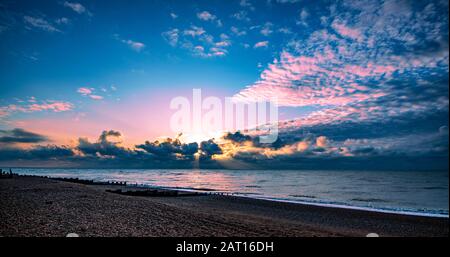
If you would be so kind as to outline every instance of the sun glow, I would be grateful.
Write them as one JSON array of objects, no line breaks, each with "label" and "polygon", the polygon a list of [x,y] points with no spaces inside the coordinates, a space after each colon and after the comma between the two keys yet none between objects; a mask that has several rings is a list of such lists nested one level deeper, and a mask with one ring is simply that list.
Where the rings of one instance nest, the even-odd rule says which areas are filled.
[{"label": "sun glow", "polygon": [[216,132],[214,133],[187,133],[183,134],[178,138],[184,143],[193,143],[195,142],[199,144],[204,141],[207,141],[211,139],[216,139],[220,138],[223,134],[222,132]]}]

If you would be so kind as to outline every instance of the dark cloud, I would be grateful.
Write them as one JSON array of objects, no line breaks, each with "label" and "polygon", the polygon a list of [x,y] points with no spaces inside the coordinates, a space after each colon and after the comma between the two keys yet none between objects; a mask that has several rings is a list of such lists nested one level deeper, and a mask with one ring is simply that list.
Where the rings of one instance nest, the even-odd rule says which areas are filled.
[{"label": "dark cloud", "polygon": [[374,147],[366,147],[362,148],[359,148],[352,151],[352,153],[358,155],[363,155],[372,154],[377,151],[376,150]]},{"label": "dark cloud", "polygon": [[33,160],[42,161],[51,160],[59,160],[64,159],[64,160],[68,157],[73,157],[75,153],[70,147],[62,146],[50,145],[45,146],[37,146],[33,148],[29,149],[25,149],[12,147],[8,147],[0,149],[0,161],[17,160],[26,160],[24,161]]},{"label": "dark cloud", "polygon": [[288,142],[296,141],[309,135],[326,135],[330,140],[343,141],[347,139],[369,139],[387,137],[399,137],[414,134],[433,133],[441,127],[448,125],[448,110],[444,110],[439,112],[431,113],[425,116],[416,116],[406,113],[396,118],[383,121],[377,121],[369,120],[362,122],[348,121],[329,124],[322,124],[311,126],[304,126],[287,130],[281,130],[279,138],[280,138]]},{"label": "dark cloud", "polygon": [[48,140],[48,138],[42,135],[36,133],[30,132],[20,128],[14,128],[16,129],[8,130],[0,130],[0,143],[11,143],[9,144],[18,143],[37,143],[44,142]]},{"label": "dark cloud", "polygon": [[444,170],[448,170],[449,166],[448,165],[449,160],[448,156],[415,156],[395,155],[393,156],[385,155],[379,156],[338,157],[336,156],[322,157],[312,156],[294,157],[296,158],[289,157],[273,159],[269,161],[266,159],[252,161],[253,166],[252,167],[256,169],[282,169],[305,170],[380,170],[403,171],[423,171]]},{"label": "dark cloud", "polygon": [[139,145],[136,145],[136,148],[141,149],[153,155],[158,158],[186,158],[191,159],[194,154],[198,151],[198,143],[188,143],[190,144],[181,143],[178,138],[174,139],[168,138],[162,142],[158,141],[152,142],[147,141],[143,144]]},{"label": "dark cloud", "polygon": [[[95,143],[81,137],[75,147],[49,145],[44,146],[40,145],[25,149],[10,146],[0,148],[0,164],[38,166],[44,163],[48,166],[54,165],[58,167],[62,163],[66,166],[92,168],[189,168],[197,167],[204,168],[238,168],[233,163],[246,163],[246,168],[261,169],[358,169],[372,170],[391,169],[397,170],[448,169],[448,125],[441,125],[432,131],[422,130],[415,134],[404,133],[389,137],[389,133],[380,137],[369,136],[365,138],[357,138],[358,133],[348,133],[352,130],[342,130],[334,131],[321,128],[309,128],[309,131],[280,131],[279,138],[274,144],[258,144],[257,137],[248,135],[238,132],[225,134],[221,140],[209,140],[198,143],[183,143],[177,138],[151,142],[147,141],[132,148],[123,147],[120,141],[121,133],[117,131],[103,131]],[[347,132],[347,137],[339,138],[337,134]],[[321,134],[311,133],[315,130]],[[226,156],[231,158],[215,158]]]},{"label": "dark cloud", "polygon": [[238,131],[233,133],[229,132],[225,134],[222,138],[222,139],[227,140],[231,142],[236,144],[240,144],[248,142],[250,142],[256,146],[263,147],[267,147],[271,148],[278,149],[290,143],[292,143],[296,141],[295,139],[289,138],[291,136],[287,133],[283,134],[278,137],[273,143],[260,143],[259,137],[246,134],[241,133],[243,132]]},{"label": "dark cloud", "polygon": [[231,140],[232,141],[241,143],[242,142],[247,141],[251,141],[252,139],[250,136],[242,134],[240,131],[236,131],[238,132],[232,133],[228,132],[223,138],[227,140]]},{"label": "dark cloud", "polygon": [[74,151],[70,147],[62,146],[50,145],[46,145],[48,146],[38,146],[29,150],[28,152],[32,158],[37,159],[45,159],[49,158],[50,159],[55,158],[57,159],[74,156]]},{"label": "dark cloud", "polygon": [[84,154],[89,155],[93,155],[101,157],[122,157],[130,155],[130,150],[120,146],[118,141],[111,141],[111,138],[116,139],[121,138],[121,133],[117,131],[109,130],[111,131],[103,131],[99,138],[97,142],[91,143],[88,139],[84,138],[79,138],[78,142],[78,146],[76,148]]},{"label": "dark cloud", "polygon": [[211,140],[201,142],[200,146],[201,152],[201,157],[205,159],[209,159],[213,156],[212,155],[218,154],[222,154],[222,150],[218,144],[212,139],[209,139]]},{"label": "dark cloud", "polygon": [[108,141],[108,137],[112,137],[119,138],[122,136],[120,132],[118,131],[110,130],[108,131],[103,131],[99,138],[99,141],[102,142],[106,142]]}]

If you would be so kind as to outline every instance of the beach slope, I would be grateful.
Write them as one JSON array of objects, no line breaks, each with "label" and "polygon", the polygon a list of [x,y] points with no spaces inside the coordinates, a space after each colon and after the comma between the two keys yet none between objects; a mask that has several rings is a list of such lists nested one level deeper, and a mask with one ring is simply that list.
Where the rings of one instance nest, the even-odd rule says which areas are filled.
[{"label": "beach slope", "polygon": [[211,195],[174,197],[146,197],[122,195],[106,192],[105,189],[114,189],[115,186],[85,185],[36,177],[16,177],[8,179],[0,179],[0,236],[65,236],[69,233],[76,233],[83,236],[241,236],[365,236],[369,233],[376,233],[382,236],[448,236],[448,218],[440,218],[422,217],[323,207],[251,199],[239,197]]}]

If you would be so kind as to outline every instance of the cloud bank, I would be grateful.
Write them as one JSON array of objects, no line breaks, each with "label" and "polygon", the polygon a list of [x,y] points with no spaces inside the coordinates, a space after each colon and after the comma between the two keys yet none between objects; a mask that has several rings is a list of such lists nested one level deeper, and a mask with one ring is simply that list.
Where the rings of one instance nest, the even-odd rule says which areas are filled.
[{"label": "cloud bank", "polygon": [[[377,169],[419,170],[448,169],[448,127],[443,126],[433,133],[420,133],[394,137],[342,139],[334,136],[329,137],[305,131],[285,132],[273,144],[261,144],[257,137],[238,132],[224,134],[221,138],[208,140],[198,143],[184,143],[177,137],[173,139],[168,138],[151,142],[147,141],[130,148],[122,146],[122,134],[117,130],[104,130],[96,141],[92,142],[86,138],[79,138],[74,146],[41,145],[49,138],[20,128],[9,131],[0,131],[0,164],[4,166],[56,166],[94,168],[185,168],[282,169]],[[31,147],[23,148],[16,146],[15,143],[30,143]]]}]

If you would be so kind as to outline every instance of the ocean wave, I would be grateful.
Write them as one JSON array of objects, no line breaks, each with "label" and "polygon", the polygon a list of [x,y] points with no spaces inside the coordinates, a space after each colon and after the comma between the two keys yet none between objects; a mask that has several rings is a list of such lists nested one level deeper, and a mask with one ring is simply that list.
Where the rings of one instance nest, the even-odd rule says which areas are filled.
[{"label": "ocean wave", "polygon": [[295,195],[290,195],[291,197],[302,198],[317,198],[315,196],[307,195],[293,194]]},{"label": "ocean wave", "polygon": [[388,200],[373,198],[354,198],[350,200],[353,200],[351,201],[366,202],[389,202]]}]

